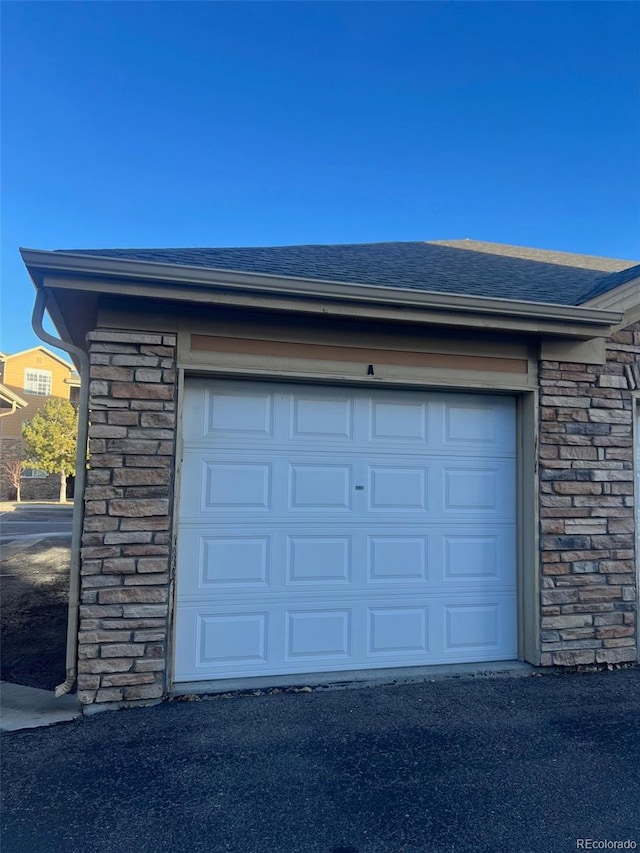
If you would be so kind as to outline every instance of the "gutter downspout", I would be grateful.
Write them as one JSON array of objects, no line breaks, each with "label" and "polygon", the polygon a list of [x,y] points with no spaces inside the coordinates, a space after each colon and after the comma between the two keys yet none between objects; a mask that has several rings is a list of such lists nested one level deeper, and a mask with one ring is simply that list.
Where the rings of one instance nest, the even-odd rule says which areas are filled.
[{"label": "gutter downspout", "polygon": [[80,385],[78,429],[76,459],[76,475],[74,493],[69,589],[66,655],[66,680],[55,688],[55,696],[58,698],[70,692],[76,682],[80,591],[80,552],[84,513],[84,497],[86,478],[86,468],[88,424],[89,376],[89,358],[86,352],[75,345],[54,337],[45,331],[42,324],[47,300],[47,293],[45,289],[38,289],[32,315],[32,327],[37,336],[45,342],[68,353],[76,356],[80,364]]},{"label": "gutter downspout", "polygon": [[17,410],[17,404],[14,400],[11,405],[12,407],[10,411],[0,413],[0,417],[6,416],[9,415],[14,415]]}]

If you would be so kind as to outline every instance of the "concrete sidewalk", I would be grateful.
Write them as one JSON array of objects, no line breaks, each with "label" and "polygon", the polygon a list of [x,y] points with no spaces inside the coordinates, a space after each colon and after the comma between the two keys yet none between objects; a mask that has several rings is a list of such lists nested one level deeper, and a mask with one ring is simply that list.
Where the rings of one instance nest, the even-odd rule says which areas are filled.
[{"label": "concrete sidewalk", "polygon": [[82,712],[75,695],[66,695],[56,699],[53,692],[6,682],[0,682],[0,731],[14,731],[51,725],[59,722],[73,720],[80,716]]},{"label": "concrete sidewalk", "polygon": [[74,500],[68,500],[63,503],[56,501],[20,501],[20,502],[12,501],[0,501],[0,513],[12,512],[17,510],[46,509],[57,509],[55,508],[66,509],[73,508]]},{"label": "concrete sidewalk", "polygon": [[3,559],[9,557],[16,550],[27,548],[45,538],[70,538],[72,533],[72,523],[73,503],[55,503],[37,502],[8,503],[0,503],[0,553]]}]

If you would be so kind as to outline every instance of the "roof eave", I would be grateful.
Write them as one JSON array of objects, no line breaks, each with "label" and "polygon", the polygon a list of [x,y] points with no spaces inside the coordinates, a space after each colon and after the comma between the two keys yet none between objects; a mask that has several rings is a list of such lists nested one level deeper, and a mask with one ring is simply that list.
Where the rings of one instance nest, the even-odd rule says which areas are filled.
[{"label": "roof eave", "polygon": [[71,370],[73,366],[71,363],[41,344],[36,346],[25,349],[12,354],[4,355],[0,360],[4,362],[8,361],[14,358],[26,355],[28,353],[39,350],[43,351],[51,358],[52,358]]},{"label": "roof eave", "polygon": [[21,397],[12,391],[5,385],[0,385],[0,398],[11,404],[15,403],[17,407],[24,408],[28,406],[28,403]]},{"label": "roof eave", "polygon": [[583,303],[584,307],[594,308],[598,310],[618,310],[625,311],[631,308],[640,306],[640,275],[626,282],[625,282],[614,288],[592,298]]},{"label": "roof eave", "polygon": [[[266,296],[279,296],[301,301],[322,299],[334,302],[386,306],[390,309],[454,312],[461,317],[508,318],[542,323],[546,328],[550,323],[558,334],[576,335],[584,337],[606,336],[611,328],[619,324],[623,314],[614,310],[607,310],[594,306],[575,306],[452,294],[408,288],[389,287],[225,270],[61,252],[21,249],[21,255],[36,287],[52,286],[54,278],[62,286],[83,290],[82,276],[99,279],[101,292],[113,294],[126,293],[125,282],[135,282],[151,298],[176,298],[176,292],[169,296],[172,286],[181,286],[177,297],[184,302],[202,301],[202,291],[206,289]],[[96,285],[85,283],[85,289],[96,291]]]}]

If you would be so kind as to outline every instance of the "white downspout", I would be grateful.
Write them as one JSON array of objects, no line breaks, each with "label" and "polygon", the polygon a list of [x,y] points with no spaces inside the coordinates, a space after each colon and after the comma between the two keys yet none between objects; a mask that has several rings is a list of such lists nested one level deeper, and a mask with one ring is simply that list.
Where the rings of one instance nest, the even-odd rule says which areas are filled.
[{"label": "white downspout", "polygon": [[4,412],[0,412],[0,417],[4,417],[3,416],[15,414],[17,410],[17,404],[14,400],[11,404],[11,410],[9,411]]},{"label": "white downspout", "polygon": [[81,348],[52,336],[44,330],[42,323],[46,306],[47,294],[44,289],[38,289],[32,315],[32,327],[39,338],[49,344],[77,357],[80,365],[80,387],[76,460],[76,476],[74,490],[74,503],[72,529],[66,655],[66,680],[55,688],[55,697],[61,697],[72,689],[76,681],[80,592],[80,553],[84,511],[84,494],[85,490],[88,428],[89,370],[89,357]]}]

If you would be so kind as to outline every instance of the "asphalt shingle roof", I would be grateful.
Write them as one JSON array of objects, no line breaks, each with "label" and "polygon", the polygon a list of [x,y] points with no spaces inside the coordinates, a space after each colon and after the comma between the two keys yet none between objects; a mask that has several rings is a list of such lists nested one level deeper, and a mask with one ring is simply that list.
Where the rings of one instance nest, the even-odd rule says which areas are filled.
[{"label": "asphalt shingle roof", "polygon": [[396,288],[569,305],[577,305],[640,275],[640,265],[636,262],[463,240],[435,242],[390,242],[384,243],[231,248],[133,249],[61,250],[77,254],[185,266]]}]

